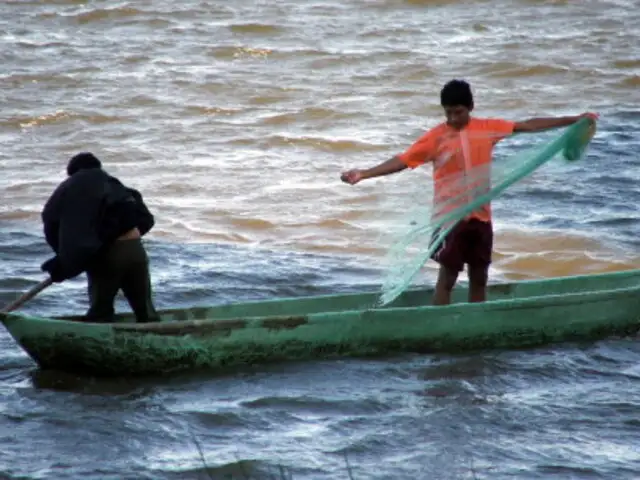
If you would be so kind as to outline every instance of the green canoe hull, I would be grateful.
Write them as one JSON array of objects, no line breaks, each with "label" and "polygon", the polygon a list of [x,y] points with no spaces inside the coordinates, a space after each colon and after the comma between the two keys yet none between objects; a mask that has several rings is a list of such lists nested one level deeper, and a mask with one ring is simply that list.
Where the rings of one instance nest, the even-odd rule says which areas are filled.
[{"label": "green canoe hull", "polygon": [[104,376],[148,375],[182,371],[205,370],[219,371],[232,367],[279,361],[294,361],[344,356],[367,356],[406,352],[458,352],[482,349],[524,348],[566,341],[596,340],[610,336],[625,336],[637,333],[640,328],[640,270],[498,284],[489,287],[488,302],[480,304],[466,303],[466,288],[456,288],[452,305],[436,307],[430,305],[432,291],[428,289],[412,290],[404,293],[389,306],[376,309],[377,292],[280,299],[162,311],[162,322],[147,324],[131,324],[131,314],[119,314],[115,324],[94,324],[79,321],[79,317],[44,318],[18,314],[0,314],[0,319],[16,341],[41,368]]}]

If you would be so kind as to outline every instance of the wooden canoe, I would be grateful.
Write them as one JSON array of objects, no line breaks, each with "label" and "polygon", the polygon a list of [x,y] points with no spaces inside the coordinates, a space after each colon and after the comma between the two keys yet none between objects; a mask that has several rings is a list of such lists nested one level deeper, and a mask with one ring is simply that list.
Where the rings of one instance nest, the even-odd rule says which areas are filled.
[{"label": "wooden canoe", "polygon": [[640,270],[496,284],[489,287],[488,301],[482,304],[466,304],[466,288],[456,288],[451,306],[430,306],[432,289],[407,290],[390,305],[383,308],[376,308],[377,292],[276,299],[205,307],[163,310],[161,323],[133,324],[131,314],[117,314],[117,324],[99,324],[82,322],[80,317],[47,318],[16,313],[0,314],[0,319],[16,341],[41,368],[103,376],[145,375],[203,369],[217,371],[230,367],[277,361],[294,361],[343,356],[365,356],[389,354],[396,352],[457,352],[481,349],[524,348],[565,341],[597,340],[609,336],[635,335],[640,328]]}]

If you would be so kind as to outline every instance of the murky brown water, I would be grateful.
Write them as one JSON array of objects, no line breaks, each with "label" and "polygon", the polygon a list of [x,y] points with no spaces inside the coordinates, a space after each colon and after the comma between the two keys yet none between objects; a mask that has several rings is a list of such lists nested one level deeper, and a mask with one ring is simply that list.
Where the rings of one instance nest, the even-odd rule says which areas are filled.
[{"label": "murky brown water", "polygon": [[[380,279],[381,262],[398,219],[413,207],[431,178],[427,169],[350,187],[338,181],[342,169],[375,164],[404,148],[420,133],[441,120],[438,91],[450,77],[465,77],[474,85],[478,114],[520,118],[599,111],[602,119],[588,158],[572,166],[552,161],[494,202],[497,236],[493,278],[528,278],[638,268],[638,128],[640,124],[640,52],[637,1],[456,1],[402,0],[184,2],[6,1],[0,7],[0,99],[0,171],[0,299],[4,303],[42,276],[38,267],[47,254],[38,222],[41,206],[63,175],[68,157],[81,150],[93,151],[111,172],[142,191],[158,219],[149,244],[160,306],[372,288]],[[241,478],[243,468],[258,478],[269,478],[267,464],[284,463],[300,478],[346,478],[345,452],[357,478],[466,478],[539,478],[636,478],[640,471],[636,442],[640,349],[630,340],[523,353],[489,353],[460,358],[404,357],[381,362],[351,362],[259,369],[220,379],[203,378],[116,386],[91,380],[41,375],[7,335],[2,334],[0,472],[8,478],[207,478],[188,431],[194,431],[216,478]],[[27,307],[46,313],[84,309],[84,286],[81,279],[50,289]],[[501,146],[500,156],[516,152],[518,143]],[[419,282],[432,281],[434,266],[429,264]]]}]

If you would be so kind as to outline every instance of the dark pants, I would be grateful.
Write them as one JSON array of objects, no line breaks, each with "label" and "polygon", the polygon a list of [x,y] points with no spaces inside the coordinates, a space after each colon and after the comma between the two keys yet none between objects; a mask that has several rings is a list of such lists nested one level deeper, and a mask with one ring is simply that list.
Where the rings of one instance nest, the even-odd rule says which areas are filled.
[{"label": "dark pants", "polygon": [[[453,271],[459,272],[463,270],[465,264],[475,267],[479,267],[488,268],[491,262],[493,245],[493,229],[491,223],[480,221],[475,219],[461,221],[451,230],[442,243],[433,255],[432,258],[441,265]],[[435,232],[434,237],[439,233]]]},{"label": "dark pants", "polygon": [[152,301],[152,293],[147,254],[142,243],[141,239],[116,240],[91,268],[87,271],[88,283],[88,292],[91,305],[86,315],[87,321],[96,322],[113,322],[115,296],[121,288],[138,322],[145,322],[160,321]]}]

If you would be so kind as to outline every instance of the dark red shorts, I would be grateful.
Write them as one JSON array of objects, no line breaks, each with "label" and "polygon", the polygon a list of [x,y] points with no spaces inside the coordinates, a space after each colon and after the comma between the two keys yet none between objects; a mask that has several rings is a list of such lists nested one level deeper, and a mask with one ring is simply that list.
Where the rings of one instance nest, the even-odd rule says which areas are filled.
[{"label": "dark red shorts", "polygon": [[[491,263],[493,243],[493,231],[491,222],[485,222],[475,219],[461,221],[452,229],[432,256],[432,259],[444,266],[459,272],[463,270],[464,264],[481,267],[486,267]],[[434,240],[438,233],[437,230],[434,234]]]}]

